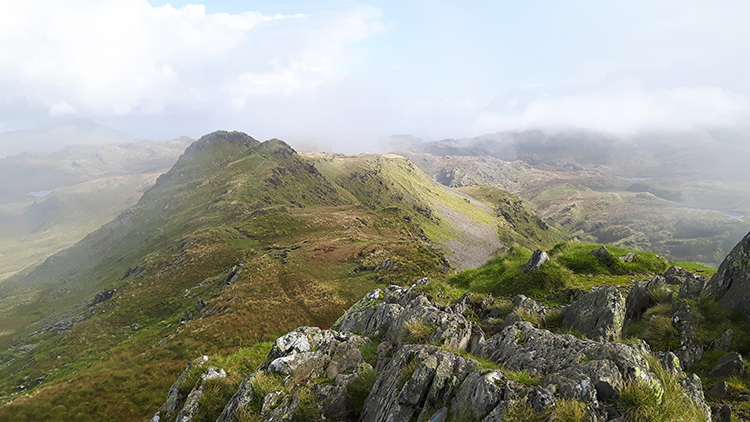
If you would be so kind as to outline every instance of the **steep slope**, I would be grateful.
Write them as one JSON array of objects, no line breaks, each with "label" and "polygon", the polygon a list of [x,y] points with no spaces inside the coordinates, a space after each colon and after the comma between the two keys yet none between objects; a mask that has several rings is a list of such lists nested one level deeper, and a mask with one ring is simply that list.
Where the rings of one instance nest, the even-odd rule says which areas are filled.
[{"label": "steep slope", "polygon": [[16,417],[34,419],[88,420],[93,413],[100,420],[141,420],[156,410],[168,385],[187,360],[206,353],[230,352],[258,342],[299,325],[329,326],[350,304],[377,285],[408,284],[426,275],[440,281],[449,275],[450,250],[440,245],[461,241],[462,232],[440,213],[439,206],[453,209],[495,232],[509,228],[486,206],[434,183],[403,157],[300,155],[280,140],[272,140],[261,143],[242,133],[216,132],[197,140],[142,198],[137,205],[69,249],[54,256],[23,278],[15,277],[0,287],[0,346],[9,348],[0,355],[0,390],[7,403],[0,408],[0,418]]},{"label": "steep slope", "polygon": [[172,166],[191,140],[185,138],[164,142],[135,142],[102,146],[77,146],[50,153],[24,153],[0,159],[0,281],[14,274],[39,264],[45,258],[73,244],[112,219],[124,210],[136,204],[143,192],[152,186],[158,176]]}]

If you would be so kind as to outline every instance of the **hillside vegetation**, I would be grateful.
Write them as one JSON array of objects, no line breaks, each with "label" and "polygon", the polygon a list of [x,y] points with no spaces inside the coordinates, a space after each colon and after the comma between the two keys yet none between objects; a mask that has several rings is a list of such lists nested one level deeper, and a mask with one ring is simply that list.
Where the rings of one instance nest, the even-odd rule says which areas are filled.
[{"label": "hillside vegetation", "polygon": [[[487,257],[514,246],[550,247],[561,235],[541,224],[519,224],[532,218],[522,207],[491,205],[438,185],[401,156],[300,155],[279,139],[261,143],[242,133],[215,132],[196,141],[134,206],[69,249],[51,257],[27,275],[14,277],[3,283],[0,306],[0,393],[5,403],[0,409],[0,420],[91,420],[141,420],[157,410],[172,380],[188,361],[203,354],[228,354],[258,343],[257,347],[239,353],[259,354],[264,342],[298,325],[330,326],[346,308],[375,286],[411,283],[424,276],[445,281],[456,268],[471,267],[453,253],[465,244]],[[536,234],[533,240],[526,239],[529,230]]]}]

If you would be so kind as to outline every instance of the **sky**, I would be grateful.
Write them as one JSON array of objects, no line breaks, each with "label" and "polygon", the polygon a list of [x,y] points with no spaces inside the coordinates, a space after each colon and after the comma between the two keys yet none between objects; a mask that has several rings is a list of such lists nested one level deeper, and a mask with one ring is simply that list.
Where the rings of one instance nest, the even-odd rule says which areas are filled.
[{"label": "sky", "polygon": [[469,137],[505,130],[585,128],[623,135],[654,129],[676,130],[711,127],[750,127],[750,1],[550,1],[409,0],[387,1],[259,1],[65,0],[11,0],[0,7],[0,132],[40,128],[82,117],[141,138],[164,140],[184,135],[197,137],[215,130],[241,130],[260,140],[278,137],[297,147],[347,153],[378,149],[376,142],[394,134],[410,134],[428,140]]}]

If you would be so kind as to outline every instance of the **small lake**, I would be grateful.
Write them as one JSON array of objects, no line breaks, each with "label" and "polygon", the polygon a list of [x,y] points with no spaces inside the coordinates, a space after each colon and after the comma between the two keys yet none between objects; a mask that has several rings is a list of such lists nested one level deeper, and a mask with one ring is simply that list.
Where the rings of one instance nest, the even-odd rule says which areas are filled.
[{"label": "small lake", "polygon": [[717,211],[725,214],[731,218],[737,218],[739,219],[744,217],[744,215],[742,214],[727,210],[721,209],[712,209],[713,211]]},{"label": "small lake", "polygon": [[41,190],[43,191],[38,191],[30,192],[27,194],[37,198],[41,198],[46,196],[53,192],[55,190]]}]

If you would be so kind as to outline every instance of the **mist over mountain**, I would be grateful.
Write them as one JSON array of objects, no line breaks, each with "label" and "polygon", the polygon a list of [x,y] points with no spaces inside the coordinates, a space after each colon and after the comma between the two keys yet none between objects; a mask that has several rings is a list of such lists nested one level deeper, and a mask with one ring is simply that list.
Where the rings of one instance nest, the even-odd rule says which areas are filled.
[{"label": "mist over mountain", "polygon": [[453,187],[471,184],[489,184],[512,192],[529,201],[537,212],[549,223],[582,239],[620,245],[625,247],[659,251],[674,259],[697,261],[716,266],[750,227],[743,216],[750,214],[750,169],[743,162],[750,154],[750,139],[745,131],[724,129],[701,131],[667,132],[645,132],[627,138],[588,130],[503,132],[472,138],[426,142],[414,137],[402,136],[392,138],[391,148],[408,157],[439,182]]}]

